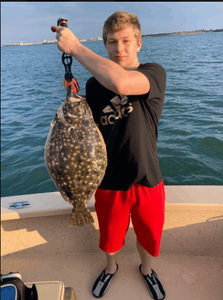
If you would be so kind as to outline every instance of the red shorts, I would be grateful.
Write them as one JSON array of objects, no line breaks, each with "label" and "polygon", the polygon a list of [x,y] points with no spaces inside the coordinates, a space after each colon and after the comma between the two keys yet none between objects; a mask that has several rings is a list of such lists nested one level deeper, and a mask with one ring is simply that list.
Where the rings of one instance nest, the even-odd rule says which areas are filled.
[{"label": "red shorts", "polygon": [[123,247],[126,234],[129,227],[130,219],[130,215],[131,215],[133,227],[138,240],[145,250],[152,256],[157,257],[159,252],[164,221],[165,203],[165,190],[163,180],[157,186],[150,188],[138,184],[134,184],[128,192],[120,191],[97,189],[95,195],[95,207],[99,223],[100,233],[100,240],[99,247],[104,251],[108,253],[113,253],[118,251]]}]

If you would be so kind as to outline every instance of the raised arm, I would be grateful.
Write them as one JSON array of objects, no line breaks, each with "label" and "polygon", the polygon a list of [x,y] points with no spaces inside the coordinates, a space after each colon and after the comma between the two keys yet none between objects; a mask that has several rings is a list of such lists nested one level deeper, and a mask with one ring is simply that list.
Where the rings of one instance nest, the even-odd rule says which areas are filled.
[{"label": "raised arm", "polygon": [[72,56],[83,66],[105,87],[114,92],[118,94],[129,95],[134,95],[145,94],[149,92],[150,88],[150,84],[146,76],[138,71],[132,70],[126,70],[118,64],[110,60],[100,56],[95,53],[80,43],[74,34],[67,28],[57,26],[56,29],[57,34],[56,37],[58,40],[58,49],[67,54]]}]

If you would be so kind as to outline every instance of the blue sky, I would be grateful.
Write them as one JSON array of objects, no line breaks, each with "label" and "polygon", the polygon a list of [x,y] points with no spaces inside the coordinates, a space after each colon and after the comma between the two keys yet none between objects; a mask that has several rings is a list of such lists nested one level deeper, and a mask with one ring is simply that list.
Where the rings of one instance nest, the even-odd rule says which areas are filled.
[{"label": "blue sky", "polygon": [[58,18],[63,17],[68,19],[68,25],[78,38],[96,38],[102,35],[102,29],[104,21],[114,12],[118,10],[131,12],[137,14],[141,24],[142,34],[146,34],[163,33],[204,29],[218,29],[223,28],[223,2],[72,2],[68,1],[58,2],[34,2],[1,2],[1,45],[21,42],[25,43],[40,42],[44,39],[48,40],[55,38],[55,33],[51,33],[51,26],[56,24]]}]

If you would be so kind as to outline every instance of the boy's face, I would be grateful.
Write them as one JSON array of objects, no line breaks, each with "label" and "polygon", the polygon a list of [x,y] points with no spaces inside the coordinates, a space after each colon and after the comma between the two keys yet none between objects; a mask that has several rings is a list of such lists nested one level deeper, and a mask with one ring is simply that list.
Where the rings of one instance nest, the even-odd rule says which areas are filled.
[{"label": "boy's face", "polygon": [[132,25],[128,25],[123,29],[114,33],[107,33],[107,37],[106,48],[108,55],[109,59],[115,62],[121,66],[126,69],[131,68],[137,68],[139,65],[137,54],[140,50],[141,46],[141,38],[138,42],[135,36],[135,34],[134,28]]}]

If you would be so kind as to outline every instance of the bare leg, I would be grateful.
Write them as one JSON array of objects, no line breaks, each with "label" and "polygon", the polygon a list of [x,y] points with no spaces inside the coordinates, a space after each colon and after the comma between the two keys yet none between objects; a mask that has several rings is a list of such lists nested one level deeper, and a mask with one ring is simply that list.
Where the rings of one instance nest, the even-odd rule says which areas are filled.
[{"label": "bare leg", "polygon": [[118,252],[114,252],[116,253],[106,253],[107,263],[106,273],[105,271],[106,274],[110,273],[108,274],[113,274],[115,273],[117,268],[116,264],[118,255]]},{"label": "bare leg", "polygon": [[142,263],[141,270],[144,275],[148,275],[148,273],[150,277],[151,273],[151,266],[152,256],[143,248],[137,238],[137,249],[141,258]]}]

